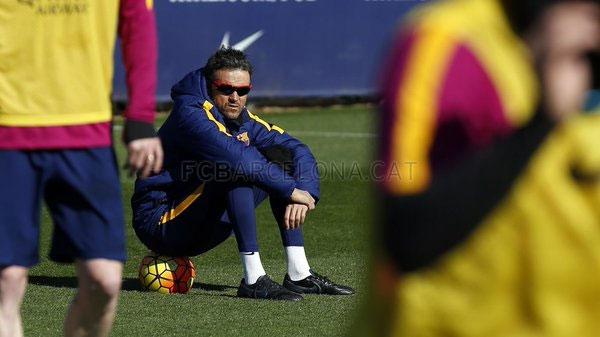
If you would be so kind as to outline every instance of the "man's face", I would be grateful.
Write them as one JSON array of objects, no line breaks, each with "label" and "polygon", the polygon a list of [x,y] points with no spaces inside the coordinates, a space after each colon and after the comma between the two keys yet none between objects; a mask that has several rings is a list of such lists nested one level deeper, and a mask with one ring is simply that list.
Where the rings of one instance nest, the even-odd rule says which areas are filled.
[{"label": "man's face", "polygon": [[250,86],[250,76],[247,71],[238,69],[233,70],[229,69],[221,69],[214,72],[213,77],[213,81],[210,85],[212,98],[220,112],[228,119],[237,119],[241,113],[242,109],[245,107]]}]

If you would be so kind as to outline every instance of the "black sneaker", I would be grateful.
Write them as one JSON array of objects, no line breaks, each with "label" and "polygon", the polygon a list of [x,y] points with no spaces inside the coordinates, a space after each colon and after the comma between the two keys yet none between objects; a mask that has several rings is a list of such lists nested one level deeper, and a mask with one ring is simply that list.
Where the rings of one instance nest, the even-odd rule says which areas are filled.
[{"label": "black sneaker", "polygon": [[303,299],[302,296],[283,287],[274,281],[267,275],[260,276],[254,285],[247,285],[244,279],[242,279],[237,293],[237,297],[261,299],[295,301],[299,301]]},{"label": "black sneaker", "polygon": [[315,294],[338,295],[351,295],[355,293],[355,290],[350,287],[336,284],[334,283],[326,277],[322,276],[311,270],[310,271],[311,275],[299,281],[292,281],[286,273],[283,283],[284,287],[296,293],[305,294]]}]

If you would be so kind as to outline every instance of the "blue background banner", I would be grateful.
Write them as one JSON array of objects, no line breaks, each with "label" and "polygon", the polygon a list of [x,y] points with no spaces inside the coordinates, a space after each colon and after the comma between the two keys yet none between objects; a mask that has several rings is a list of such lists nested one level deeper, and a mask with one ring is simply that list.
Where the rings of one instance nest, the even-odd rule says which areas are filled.
[{"label": "blue background banner", "polygon": [[[229,43],[233,45],[256,33],[261,36],[245,50],[255,68],[253,96],[267,98],[306,97],[366,96],[375,93],[377,73],[401,17],[411,8],[423,2],[416,0],[200,0],[154,0],[159,32],[159,81],[157,94],[159,102],[169,101],[170,87],[188,72],[203,66],[207,58],[218,49],[225,34],[229,33]],[[115,100],[124,99],[126,91],[123,67],[118,49],[114,92]]]}]

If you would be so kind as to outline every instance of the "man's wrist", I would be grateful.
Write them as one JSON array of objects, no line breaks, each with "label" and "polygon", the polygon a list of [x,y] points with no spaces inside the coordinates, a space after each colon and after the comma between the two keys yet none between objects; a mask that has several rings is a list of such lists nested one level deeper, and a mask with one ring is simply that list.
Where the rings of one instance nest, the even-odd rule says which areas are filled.
[{"label": "man's wrist", "polygon": [[135,140],[145,138],[151,138],[156,137],[156,132],[152,123],[130,120],[126,120],[125,125],[123,137],[124,142],[127,144]]},{"label": "man's wrist", "polygon": [[301,181],[296,183],[296,188],[307,191],[315,201],[316,204],[320,198],[320,196],[319,191],[314,189],[310,184],[305,184]]},{"label": "man's wrist", "polygon": [[288,200],[291,200],[293,194],[296,188],[296,184],[294,183],[290,185],[292,186],[290,187],[288,187],[286,192],[284,194],[285,198],[286,196]]}]

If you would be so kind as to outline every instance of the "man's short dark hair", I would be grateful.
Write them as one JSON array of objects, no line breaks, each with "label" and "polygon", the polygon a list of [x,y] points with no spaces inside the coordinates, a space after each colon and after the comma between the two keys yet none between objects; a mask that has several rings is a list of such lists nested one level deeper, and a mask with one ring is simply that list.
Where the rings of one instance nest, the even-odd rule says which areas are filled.
[{"label": "man's short dark hair", "polygon": [[226,48],[222,47],[214,54],[209,58],[203,70],[203,75],[210,81],[212,82],[215,71],[223,69],[234,70],[238,70],[236,69],[247,71],[252,77],[253,68],[246,55],[244,52],[228,47]]},{"label": "man's short dark hair", "polygon": [[[561,2],[565,2],[569,0],[501,0],[502,3],[505,9],[513,29],[520,35],[524,34],[537,20],[547,7]],[[584,1],[600,4],[600,0],[586,0]]]}]

